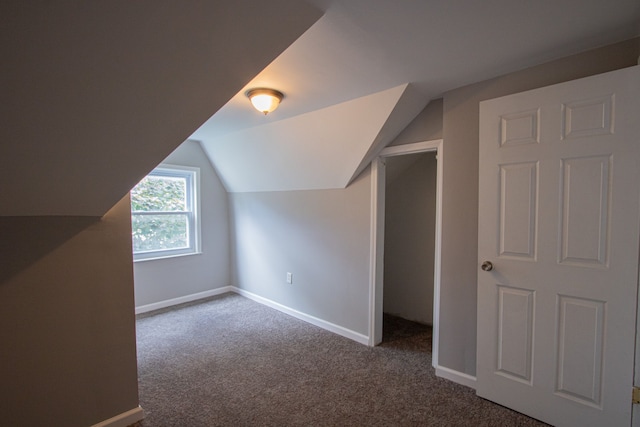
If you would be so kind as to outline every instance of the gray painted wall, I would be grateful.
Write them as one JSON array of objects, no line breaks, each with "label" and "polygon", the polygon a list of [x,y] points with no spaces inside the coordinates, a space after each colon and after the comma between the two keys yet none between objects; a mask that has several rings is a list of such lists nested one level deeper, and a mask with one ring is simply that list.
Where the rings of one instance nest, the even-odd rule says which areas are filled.
[{"label": "gray painted wall", "polygon": [[0,420],[0,424],[8,426],[90,426],[138,406],[131,242],[130,205],[128,195],[101,218],[75,217],[0,217],[0,346]]},{"label": "gray painted wall", "polygon": [[[0,372],[2,378],[0,420],[9,425],[48,425],[53,418],[63,425],[90,425],[138,406],[129,200],[123,199],[102,218],[56,217],[0,217],[2,267],[0,276]],[[235,284],[278,302],[361,333],[367,333],[368,284],[369,272],[370,176],[367,169],[348,189],[232,195],[230,209],[234,216]],[[640,53],[639,42],[635,39],[445,93],[443,127],[444,151],[440,364],[471,375],[475,374],[477,237],[478,104],[482,100],[634,65]],[[21,176],[24,171],[49,170],[48,164],[62,165],[51,176],[64,169],[74,176],[61,181],[64,195],[70,193],[66,184],[79,182],[75,176],[113,177],[114,158],[120,170],[141,178],[147,171],[134,167],[138,157],[129,149],[141,141],[136,153],[152,154],[151,158],[162,158],[175,139],[164,136],[161,149],[153,149],[156,141],[147,134],[120,141],[113,153],[102,150],[120,138],[95,142],[96,130],[87,126],[70,147],[65,141],[78,117],[52,116],[51,102],[40,102],[37,117],[18,109],[12,114],[20,128],[45,133],[28,136],[10,129],[2,141],[20,140],[22,144],[6,144],[7,176]],[[51,182],[48,176],[31,178],[29,188],[15,187],[15,199],[25,202],[21,213],[52,214],[48,206],[67,206],[54,200],[41,186]],[[52,98],[69,105],[65,84],[34,88],[30,83],[43,81],[19,70],[32,101],[45,92]],[[415,120],[393,143],[406,143],[435,138]],[[93,170],[97,165],[85,159],[96,159],[104,174],[80,173],[72,167],[75,160]],[[197,96],[185,97],[183,84],[176,92],[187,105]],[[55,154],[54,160],[45,154],[34,167],[33,152]],[[155,114],[146,114],[150,129],[159,123]],[[294,272],[294,285],[284,284],[286,271]],[[67,147],[78,148],[78,155],[69,161]],[[46,152],[40,151],[42,141],[51,141]],[[110,197],[119,192],[109,190]]]},{"label": "gray painted wall", "polygon": [[[233,285],[286,306],[361,334],[368,335],[371,202],[371,171],[367,167],[347,189],[274,192],[229,193],[233,274]],[[442,99],[431,102],[395,140],[406,143],[440,138],[442,130]],[[294,282],[291,286],[286,283],[286,272],[293,272]],[[429,135],[426,139],[420,131]]]},{"label": "gray painted wall", "polygon": [[135,301],[136,307],[223,287],[231,284],[230,269],[228,204],[227,194],[218,176],[198,142],[187,140],[162,162],[170,164],[196,167],[200,168],[201,234],[201,254],[164,259],[134,262]]},{"label": "gray painted wall", "polygon": [[189,5],[163,0],[92,2],[35,2],[0,2],[3,41],[1,74],[3,123],[0,127],[0,174],[4,183],[0,207],[0,424],[11,426],[90,426],[138,407],[133,275],[129,199],[121,199],[128,190],[321,16],[320,12],[300,1],[193,2]]},{"label": "gray painted wall", "polygon": [[[232,226],[233,256],[235,263],[234,284],[238,287],[291,308],[368,336],[368,309],[371,183],[368,167],[347,189],[246,193],[230,193]],[[293,272],[293,284],[286,284],[286,272]]]},{"label": "gray painted wall", "polygon": [[388,146],[393,146],[432,140],[442,139],[443,131],[443,98],[431,100],[426,106],[413,120]]},{"label": "gray painted wall", "polygon": [[[0,218],[2,267],[0,277],[0,342],[11,343],[0,348],[1,399],[0,418],[9,425],[47,425],[52,418],[65,425],[91,425],[137,406],[137,386],[129,202],[127,198],[100,219],[71,217],[10,217]],[[367,333],[370,201],[370,176],[367,170],[348,189],[338,190],[231,195],[231,210],[235,216],[233,251],[237,259],[235,283],[247,290],[361,333]],[[475,374],[478,102],[482,100],[636,64],[640,51],[638,39],[564,59],[485,82],[452,91],[444,95],[444,149],[443,236],[440,336],[440,364],[471,375]],[[284,284],[286,271],[294,272],[294,285]]]},{"label": "gray painted wall", "polygon": [[384,284],[383,297],[384,312],[429,325],[433,323],[434,260],[435,252],[436,173],[437,167],[435,152],[391,157],[386,159],[385,243],[384,250]]},{"label": "gray painted wall", "polygon": [[[370,174],[367,170],[352,185],[343,190],[328,190],[230,194],[232,224],[232,257],[235,261],[234,278],[235,285],[284,305],[363,334],[367,333],[369,288]],[[640,53],[639,39],[634,39],[451,91],[443,95],[443,115],[435,100],[391,144],[396,145],[443,138],[442,266],[441,277],[439,365],[475,376],[476,352],[476,308],[478,164],[479,101],[634,65]],[[287,271],[294,272],[294,285],[287,285],[284,278]]]}]

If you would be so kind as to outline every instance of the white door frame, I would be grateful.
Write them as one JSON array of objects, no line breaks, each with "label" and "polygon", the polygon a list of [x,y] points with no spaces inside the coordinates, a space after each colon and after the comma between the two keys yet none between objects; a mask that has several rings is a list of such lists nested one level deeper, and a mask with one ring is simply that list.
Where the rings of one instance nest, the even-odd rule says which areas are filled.
[{"label": "white door frame", "polygon": [[438,366],[439,320],[440,285],[441,263],[441,229],[443,150],[443,140],[439,139],[410,144],[388,147],[382,150],[372,162],[371,181],[371,235],[369,309],[369,346],[378,345],[382,339],[383,297],[384,234],[385,206],[385,161],[387,157],[428,152],[435,152],[437,157],[436,209],[435,232],[434,281],[433,340],[432,363],[434,367]]}]

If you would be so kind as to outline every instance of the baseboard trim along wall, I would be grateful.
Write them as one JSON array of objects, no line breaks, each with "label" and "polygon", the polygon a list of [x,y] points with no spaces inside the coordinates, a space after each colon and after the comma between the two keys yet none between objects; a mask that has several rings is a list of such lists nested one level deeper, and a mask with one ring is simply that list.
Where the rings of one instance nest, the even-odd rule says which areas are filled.
[{"label": "baseboard trim along wall", "polygon": [[476,388],[476,377],[448,368],[441,366],[436,366],[435,371],[436,377],[440,377],[471,388],[475,390]]},{"label": "baseboard trim along wall", "polygon": [[[359,333],[329,322],[296,310],[248,291],[232,286],[227,286],[219,288],[176,298],[142,306],[136,307],[136,314],[144,313],[150,311],[168,307],[182,303],[195,301],[201,299],[226,293],[233,292],[269,307],[329,331],[345,337],[365,345],[369,345],[369,337]],[[445,367],[439,365],[435,367],[437,376],[474,389],[476,388],[476,377]],[[109,420],[91,427],[120,427],[121,424],[105,424]],[[126,427],[126,426],[132,423],[122,425]]]},{"label": "baseboard trim along wall", "polygon": [[144,413],[142,408],[139,405],[138,407],[123,413],[101,422],[93,425],[92,427],[126,427],[139,421],[144,418]]},{"label": "baseboard trim along wall", "polygon": [[342,336],[363,344],[368,345],[369,337],[351,330],[315,317],[301,312],[234,286],[223,287],[203,292],[192,294],[172,299],[146,305],[136,307],[135,313],[139,314],[205,298],[231,292],[233,292],[272,308]]},{"label": "baseboard trim along wall", "polygon": [[232,287],[234,292],[245,297],[272,308],[329,331],[353,340],[362,344],[368,345],[369,341],[369,337],[359,333],[329,322],[301,312],[260,296],[239,288]]},{"label": "baseboard trim along wall", "polygon": [[190,302],[209,297],[235,291],[235,288],[231,286],[227,286],[219,288],[211,290],[188,295],[155,303],[136,307],[135,314],[139,314],[188,302]]}]

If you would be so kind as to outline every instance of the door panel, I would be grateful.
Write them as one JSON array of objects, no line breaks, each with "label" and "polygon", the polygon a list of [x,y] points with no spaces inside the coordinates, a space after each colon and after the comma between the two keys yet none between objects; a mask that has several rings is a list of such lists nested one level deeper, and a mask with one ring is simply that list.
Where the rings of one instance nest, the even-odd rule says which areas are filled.
[{"label": "door panel", "polygon": [[603,97],[589,100],[572,102],[562,105],[563,115],[563,138],[580,138],[589,136],[611,134],[613,133],[612,109],[613,101],[613,94]]},{"label": "door panel", "polygon": [[531,384],[532,363],[533,359],[532,346],[534,291],[503,286],[498,286],[499,299],[498,306],[498,355],[497,372],[509,378]]},{"label": "door panel", "polygon": [[605,301],[593,301],[560,295],[558,299],[559,311],[558,315],[559,323],[557,364],[556,393],[585,404],[601,408],[603,354],[604,314]]},{"label": "door panel", "polygon": [[537,212],[536,208],[537,194],[537,162],[526,162],[513,164],[500,165],[500,202],[499,215],[500,227],[499,232],[500,256],[507,256],[525,259],[535,259],[535,245]]},{"label": "door panel", "polygon": [[479,266],[484,260],[493,262],[493,270],[478,272],[477,394],[557,426],[630,426],[637,294],[640,193],[640,67],[626,69],[483,102],[480,115],[479,236]]},{"label": "door panel", "polygon": [[561,199],[562,221],[560,229],[561,245],[560,263],[572,263],[577,266],[586,267],[606,267],[608,260],[609,223],[608,214],[611,208],[611,200],[609,196],[609,187],[611,183],[610,171],[613,160],[611,156],[597,156],[580,158],[562,159],[561,174],[562,188]]}]

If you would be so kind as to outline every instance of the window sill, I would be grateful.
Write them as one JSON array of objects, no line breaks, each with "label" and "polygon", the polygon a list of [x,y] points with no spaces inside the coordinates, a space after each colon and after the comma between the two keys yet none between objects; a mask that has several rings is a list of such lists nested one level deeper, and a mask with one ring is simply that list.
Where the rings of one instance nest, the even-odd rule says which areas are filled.
[{"label": "window sill", "polygon": [[195,252],[180,254],[171,255],[159,256],[151,257],[139,259],[134,259],[133,261],[134,263],[150,261],[165,260],[175,258],[191,256],[197,255],[201,255],[203,253],[200,251],[196,252]]}]

